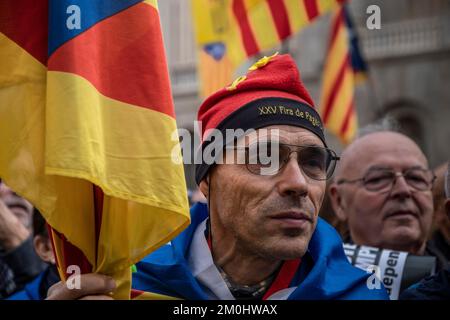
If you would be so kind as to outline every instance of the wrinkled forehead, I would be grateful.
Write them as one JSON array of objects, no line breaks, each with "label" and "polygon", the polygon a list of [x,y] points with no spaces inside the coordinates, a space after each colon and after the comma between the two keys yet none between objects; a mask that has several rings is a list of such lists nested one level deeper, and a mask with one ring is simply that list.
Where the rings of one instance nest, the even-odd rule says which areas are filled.
[{"label": "wrinkled forehead", "polygon": [[315,134],[308,130],[303,128],[294,126],[286,125],[275,125],[253,130],[248,130],[245,135],[244,135],[237,140],[238,145],[247,145],[255,143],[268,141],[296,145],[311,145],[324,146],[323,142]]}]

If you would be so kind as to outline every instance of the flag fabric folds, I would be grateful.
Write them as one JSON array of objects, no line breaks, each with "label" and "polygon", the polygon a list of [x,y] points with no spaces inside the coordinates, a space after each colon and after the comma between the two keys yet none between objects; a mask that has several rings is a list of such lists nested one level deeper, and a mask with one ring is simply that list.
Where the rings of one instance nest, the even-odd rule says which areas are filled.
[{"label": "flag fabric folds", "polygon": [[359,52],[356,34],[348,12],[346,5],[342,5],[334,14],[331,26],[330,37],[323,76],[322,90],[320,106],[320,113],[325,127],[338,137],[342,143],[346,144],[350,143],[356,134],[358,125],[354,97],[354,93],[355,85],[358,79],[364,79],[367,67]]},{"label": "flag fabric folds", "polygon": [[239,40],[230,44],[230,53],[234,61],[255,55],[261,51],[269,49],[273,47],[285,39],[308,25],[315,19],[321,15],[337,7],[343,0],[236,0],[232,0],[232,20],[236,27],[234,33]]},{"label": "flag fabric folds", "polygon": [[173,138],[176,131],[176,122],[156,0],[134,0],[109,1],[95,0],[40,0],[38,5],[32,0],[1,0],[0,8],[0,177],[19,194],[28,199],[40,210],[50,225],[60,274],[66,279],[68,265],[75,264],[84,272],[98,272],[114,276],[120,284],[115,298],[129,298],[131,276],[129,266],[167,242],[189,224],[189,211],[182,163],[171,160],[173,155],[181,155],[178,139]]}]

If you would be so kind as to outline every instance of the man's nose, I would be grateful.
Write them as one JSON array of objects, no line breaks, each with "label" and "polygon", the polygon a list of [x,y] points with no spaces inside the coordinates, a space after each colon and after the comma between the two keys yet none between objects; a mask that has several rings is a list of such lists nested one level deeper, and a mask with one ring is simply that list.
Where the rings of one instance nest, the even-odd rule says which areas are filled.
[{"label": "man's nose", "polygon": [[402,174],[401,176],[397,176],[393,183],[392,189],[390,193],[391,197],[400,198],[407,198],[411,197],[412,192],[411,187],[407,182],[404,176]]},{"label": "man's nose", "polygon": [[278,186],[280,194],[290,196],[290,195],[299,196],[305,196],[308,192],[308,184],[306,178],[299,165],[295,157],[291,157],[285,165],[279,174],[279,181]]}]

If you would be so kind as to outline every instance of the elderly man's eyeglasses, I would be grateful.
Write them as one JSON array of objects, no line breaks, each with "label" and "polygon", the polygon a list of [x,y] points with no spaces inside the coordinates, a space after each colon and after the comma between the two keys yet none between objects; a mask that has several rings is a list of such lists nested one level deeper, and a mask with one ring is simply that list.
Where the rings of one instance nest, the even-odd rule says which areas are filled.
[{"label": "elderly man's eyeglasses", "polygon": [[[328,180],[332,175],[339,159],[333,150],[323,147],[312,145],[301,146],[278,143],[269,143],[263,144],[259,143],[245,147],[245,164],[247,168],[251,173],[259,175],[274,175],[281,171],[285,165],[290,161],[292,153],[297,153],[297,161],[300,168],[305,175],[314,180]],[[267,152],[267,158],[261,157],[261,149],[264,144],[265,153]]]},{"label": "elderly man's eyeglasses", "polygon": [[418,191],[426,191],[431,189],[434,181],[436,178],[434,174],[431,170],[420,168],[410,168],[400,173],[390,169],[375,169],[369,170],[365,176],[361,178],[353,180],[342,179],[336,182],[337,184],[362,182],[364,186],[368,191],[381,192],[387,192],[391,190],[398,177],[403,176],[409,186]]}]

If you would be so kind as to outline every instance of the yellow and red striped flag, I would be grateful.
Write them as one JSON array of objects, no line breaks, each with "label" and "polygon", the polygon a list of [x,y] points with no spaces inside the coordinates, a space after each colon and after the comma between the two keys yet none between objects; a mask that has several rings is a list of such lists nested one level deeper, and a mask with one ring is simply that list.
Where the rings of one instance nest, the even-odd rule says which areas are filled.
[{"label": "yellow and red striped flag", "polygon": [[[338,7],[344,0],[192,0],[192,7],[198,48],[207,52],[215,52],[211,54],[218,62],[225,56],[230,63],[233,71],[247,59],[260,53],[265,50],[271,49],[312,22],[318,17]],[[220,77],[216,69],[211,69],[201,66],[203,62],[199,59],[200,68],[207,70],[210,77]],[[221,87],[230,82],[231,78],[221,78]],[[224,68],[221,64],[217,63],[216,68]],[[210,50],[212,46],[215,50]]]},{"label": "yellow and red striped flag", "polygon": [[[192,0],[193,15],[195,24],[196,36],[199,52],[198,70],[201,95],[206,96],[231,82],[237,67],[247,59],[258,54],[262,51],[271,49],[292,35],[298,32],[321,15],[337,7],[344,0]],[[204,56],[204,51],[215,59],[208,58]]]},{"label": "yellow and red striped flag", "polygon": [[233,0],[231,5],[232,17],[232,24],[236,27],[229,33],[238,39],[229,39],[228,44],[232,60],[236,62],[242,61],[246,58],[253,56],[264,50],[272,48],[290,36],[296,33],[322,15],[339,6],[342,0]]},{"label": "yellow and red striped flag", "polygon": [[338,137],[342,143],[346,144],[350,143],[355,136],[358,128],[357,117],[354,98],[354,89],[358,78],[364,78],[367,67],[359,52],[356,34],[345,4],[335,12],[332,22],[330,38],[323,77],[322,91],[319,110],[325,127]]},{"label": "yellow and red striped flag", "polygon": [[126,0],[118,1],[82,0],[1,0],[0,8],[0,177],[19,194],[28,199],[38,208],[51,226],[60,275],[66,279],[69,265],[78,265],[82,272],[98,272],[114,276],[119,285],[115,298],[129,298],[131,278],[130,266],[178,234],[189,222],[189,212],[183,166],[172,159],[172,154],[181,155],[179,142],[170,138],[177,128],[156,0]]}]

